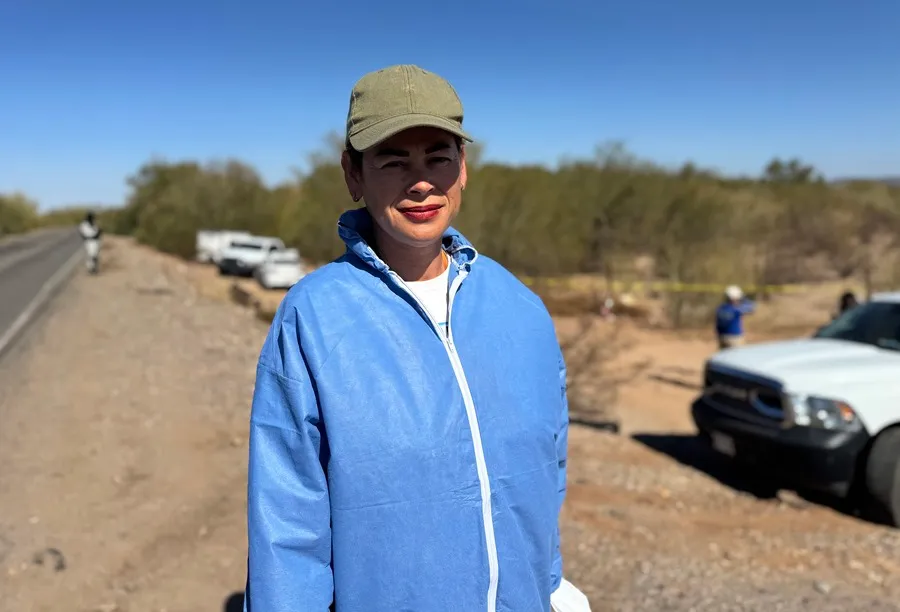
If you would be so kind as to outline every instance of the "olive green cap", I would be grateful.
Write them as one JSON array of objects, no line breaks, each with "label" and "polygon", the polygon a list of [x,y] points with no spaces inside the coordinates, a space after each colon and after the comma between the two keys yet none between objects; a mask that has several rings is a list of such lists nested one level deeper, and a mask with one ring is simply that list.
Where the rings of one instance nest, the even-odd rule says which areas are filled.
[{"label": "olive green cap", "polygon": [[347,118],[346,135],[348,143],[357,151],[364,151],[405,130],[416,127],[432,127],[442,129],[470,142],[472,138],[462,129],[463,109],[460,98],[450,83],[438,75],[414,65],[396,65],[365,74],[355,85],[351,93]]}]

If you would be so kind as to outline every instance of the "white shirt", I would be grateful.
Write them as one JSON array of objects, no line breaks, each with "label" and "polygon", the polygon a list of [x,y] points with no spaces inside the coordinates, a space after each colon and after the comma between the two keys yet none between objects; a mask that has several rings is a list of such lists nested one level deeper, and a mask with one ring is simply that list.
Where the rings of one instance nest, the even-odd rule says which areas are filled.
[{"label": "white shirt", "polygon": [[96,239],[98,234],[96,226],[92,225],[85,220],[80,223],[79,228],[79,232],[83,239],[89,240]]},{"label": "white shirt", "polygon": [[446,332],[448,308],[449,274],[450,268],[449,263],[441,274],[433,279],[422,281],[407,282],[406,284],[412,292],[423,305],[442,331]]}]

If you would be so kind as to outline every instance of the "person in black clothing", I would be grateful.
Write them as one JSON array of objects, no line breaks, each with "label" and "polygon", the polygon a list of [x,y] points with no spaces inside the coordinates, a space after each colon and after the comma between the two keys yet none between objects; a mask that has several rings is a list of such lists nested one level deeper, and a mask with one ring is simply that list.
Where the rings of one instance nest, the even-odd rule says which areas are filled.
[{"label": "person in black clothing", "polygon": [[852,291],[847,291],[841,295],[836,316],[839,316],[855,307],[859,304],[855,295]]}]

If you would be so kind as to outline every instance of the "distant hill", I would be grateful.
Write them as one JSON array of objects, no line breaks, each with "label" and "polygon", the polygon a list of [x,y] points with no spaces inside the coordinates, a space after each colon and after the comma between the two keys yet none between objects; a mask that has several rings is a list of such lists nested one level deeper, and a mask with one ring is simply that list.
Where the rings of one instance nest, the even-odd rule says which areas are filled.
[{"label": "distant hill", "polygon": [[890,186],[896,187],[900,187],[900,176],[894,176],[892,177],[844,177],[832,180],[831,182],[837,184],[841,184],[856,181],[871,181],[884,183]]}]

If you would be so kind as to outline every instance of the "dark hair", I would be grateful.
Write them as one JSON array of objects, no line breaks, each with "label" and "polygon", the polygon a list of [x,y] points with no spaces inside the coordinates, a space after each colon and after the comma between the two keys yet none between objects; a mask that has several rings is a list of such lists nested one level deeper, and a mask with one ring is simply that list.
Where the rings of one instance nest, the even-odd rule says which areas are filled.
[{"label": "dark hair", "polygon": [[853,292],[848,291],[841,295],[839,303],[840,305],[839,307],[841,312],[848,310],[858,305],[858,302]]},{"label": "dark hair", "polygon": [[[354,149],[347,138],[345,144],[345,150],[349,157],[352,169],[360,170],[362,166],[363,153]],[[461,137],[454,135],[455,142],[459,151],[463,150],[463,140]]]}]

